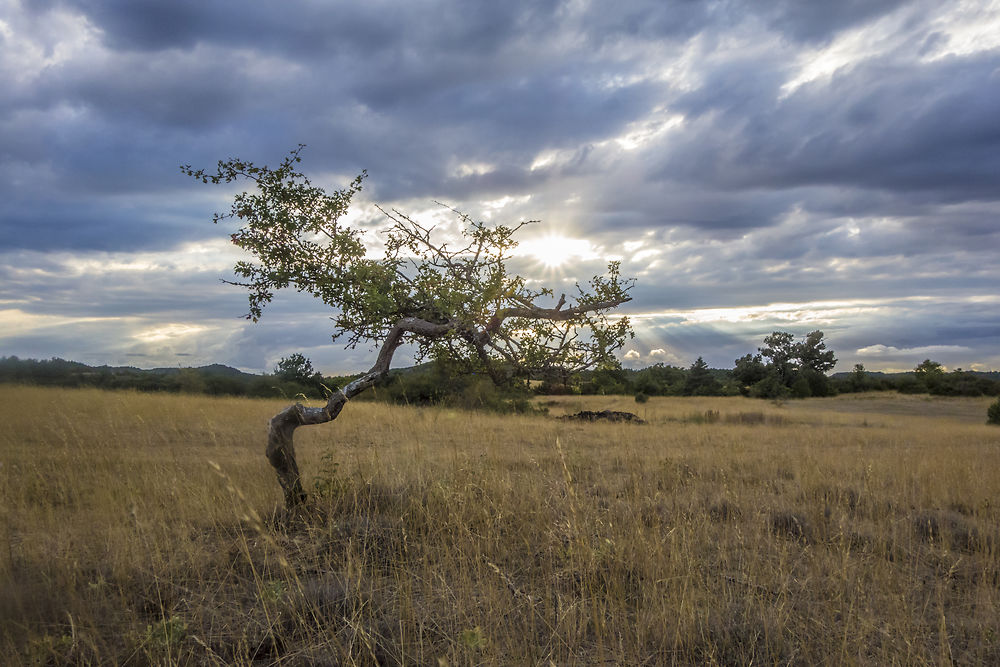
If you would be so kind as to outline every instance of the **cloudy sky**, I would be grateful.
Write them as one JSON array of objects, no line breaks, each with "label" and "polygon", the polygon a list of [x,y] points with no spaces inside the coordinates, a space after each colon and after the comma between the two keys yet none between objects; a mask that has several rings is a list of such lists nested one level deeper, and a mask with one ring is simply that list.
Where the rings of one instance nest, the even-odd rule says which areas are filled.
[{"label": "cloudy sky", "polygon": [[225,363],[252,371],[269,370],[280,357],[302,351],[327,373],[364,370],[372,355],[331,343],[329,314],[320,302],[282,294],[257,325],[244,320],[246,295],[220,281],[239,257],[227,241],[232,229],[210,224],[212,212],[226,210],[233,191],[204,186],[180,174],[179,164],[212,167],[220,158],[238,157],[273,164],[299,143],[307,144],[303,166],[316,183],[340,188],[364,168],[371,176],[352,219],[373,229],[373,203],[402,208],[421,220],[446,222],[436,199],[493,222],[544,221],[527,229],[516,268],[558,289],[593,275],[611,257],[639,281],[627,311],[637,330],[623,362],[635,368],[657,362],[688,365],[700,354],[714,367],[729,368],[771,331],[823,331],[840,360],[838,368],[909,369],[928,356],[952,368],[1000,368],[1000,2],[863,0],[837,2],[660,0],[479,2],[458,1],[0,0],[0,354],[150,367]]}]

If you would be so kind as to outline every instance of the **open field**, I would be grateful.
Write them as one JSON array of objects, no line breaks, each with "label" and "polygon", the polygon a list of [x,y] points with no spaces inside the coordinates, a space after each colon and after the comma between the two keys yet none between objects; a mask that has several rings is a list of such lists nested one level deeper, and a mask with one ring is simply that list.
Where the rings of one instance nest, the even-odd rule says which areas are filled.
[{"label": "open field", "polygon": [[[263,456],[265,423],[285,402],[0,386],[0,646],[5,664],[540,664],[1000,664],[1000,428],[984,425],[989,399],[930,399],[924,396],[862,395],[776,404],[735,398],[652,399],[641,406],[628,398],[566,397],[551,399],[550,416],[514,417],[352,402],[334,424],[301,429],[296,444],[313,505],[311,513],[290,520],[277,511],[282,492]],[[651,422],[645,425],[567,422],[554,416],[581,409],[631,410]]]}]

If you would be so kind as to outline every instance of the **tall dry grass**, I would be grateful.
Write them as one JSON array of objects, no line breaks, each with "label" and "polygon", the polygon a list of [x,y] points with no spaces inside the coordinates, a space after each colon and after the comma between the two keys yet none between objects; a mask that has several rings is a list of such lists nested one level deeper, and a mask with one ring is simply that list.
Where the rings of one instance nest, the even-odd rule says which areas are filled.
[{"label": "tall dry grass", "polygon": [[[1000,429],[984,425],[986,402],[883,396],[775,403],[739,399],[654,399],[642,406],[621,398],[560,398],[550,406],[552,416],[517,417],[351,403],[335,423],[301,430],[296,444],[313,502],[310,513],[287,518],[277,510],[281,492],[262,454],[265,423],[282,402],[0,386],[0,606],[0,651],[14,664],[750,664],[1000,664],[1000,528]],[[627,409],[646,417],[648,424],[583,424],[554,418],[579,409]]]}]

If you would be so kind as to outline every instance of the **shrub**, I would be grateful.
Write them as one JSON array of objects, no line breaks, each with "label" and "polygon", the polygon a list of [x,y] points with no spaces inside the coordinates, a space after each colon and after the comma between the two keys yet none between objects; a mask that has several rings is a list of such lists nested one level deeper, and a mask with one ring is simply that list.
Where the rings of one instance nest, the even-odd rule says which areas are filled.
[{"label": "shrub", "polygon": [[808,381],[805,376],[800,375],[791,386],[791,393],[796,398],[808,398],[812,396],[812,392]]},{"label": "shrub", "polygon": [[649,397],[646,393],[642,392],[636,393],[634,398],[636,403],[640,403],[641,404],[649,402]]},{"label": "shrub", "polygon": [[749,396],[756,398],[775,399],[787,398],[790,393],[789,388],[784,385],[777,376],[773,374],[769,374],[766,378],[752,385],[749,390]]},{"label": "shrub", "polygon": [[987,423],[1000,425],[1000,399],[991,404],[987,411]]}]

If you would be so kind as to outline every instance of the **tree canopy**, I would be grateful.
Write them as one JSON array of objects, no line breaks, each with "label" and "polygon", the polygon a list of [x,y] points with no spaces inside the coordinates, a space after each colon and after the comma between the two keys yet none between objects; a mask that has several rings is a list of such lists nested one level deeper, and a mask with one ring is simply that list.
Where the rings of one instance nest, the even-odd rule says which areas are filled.
[{"label": "tree canopy", "polygon": [[315,371],[310,360],[300,353],[295,353],[287,357],[283,357],[274,368],[274,375],[283,380],[293,382],[306,383],[312,381],[316,375]]},{"label": "tree canopy", "polygon": [[777,398],[790,395],[799,397],[828,395],[830,388],[825,374],[835,366],[837,360],[833,351],[826,348],[823,331],[816,330],[808,334],[800,341],[796,343],[793,333],[776,331],[766,336],[756,355],[748,354],[736,360],[733,375],[742,385],[746,394],[766,398]]},{"label": "tree canopy", "polygon": [[557,299],[550,288],[530,288],[526,279],[508,272],[507,263],[516,244],[515,234],[534,220],[512,226],[483,224],[456,210],[462,228],[460,239],[449,239],[398,210],[385,210],[384,255],[376,259],[367,254],[362,231],[341,221],[366,178],[364,171],[344,189],[329,192],[313,184],[297,167],[301,159],[301,144],[274,169],[238,159],[220,161],[214,173],[182,166],[183,172],[206,183],[250,182],[256,189],[236,195],[229,212],[214,215],[213,222],[237,219],[242,225],[231,236],[233,243],[249,252],[255,260],[238,262],[234,271],[249,294],[249,319],[258,320],[279,289],[290,287],[313,295],[334,309],[334,340],[346,337],[349,348],[363,342],[395,348],[407,341],[417,344],[417,361],[427,357],[461,363],[469,371],[487,372],[497,382],[513,375],[523,376],[551,369],[582,370],[607,360],[632,335],[628,317],[609,318],[607,311],[627,301],[633,281],[621,278],[618,262],[609,262],[607,274],[592,277],[587,287],[576,285],[576,294]]}]

